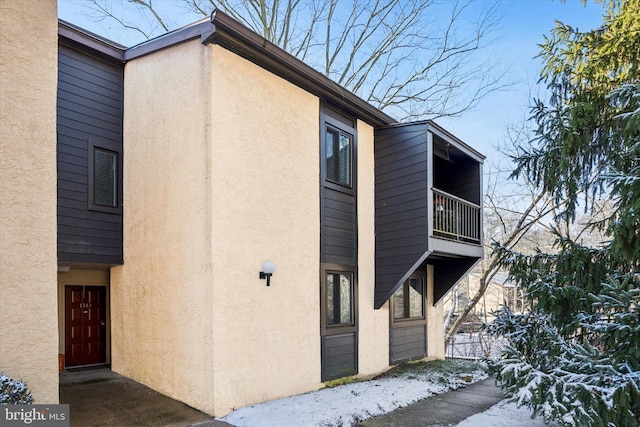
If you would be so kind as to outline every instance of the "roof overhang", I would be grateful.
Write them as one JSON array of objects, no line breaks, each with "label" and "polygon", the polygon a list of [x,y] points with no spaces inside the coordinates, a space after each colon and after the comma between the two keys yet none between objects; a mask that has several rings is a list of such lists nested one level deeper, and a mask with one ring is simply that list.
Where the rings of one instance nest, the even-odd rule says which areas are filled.
[{"label": "roof overhang", "polygon": [[429,119],[425,120],[403,123],[396,122],[386,126],[390,128],[408,126],[424,126],[424,131],[429,132],[437,136],[446,142],[454,146],[468,157],[472,158],[479,163],[483,163],[486,158],[486,156],[479,152],[435,122],[435,121]]},{"label": "roof overhang", "polygon": [[104,38],[96,34],[83,29],[65,21],[59,19],[58,24],[58,34],[59,38],[66,39],[67,42],[86,49],[89,49],[95,53],[109,60],[121,63],[125,63],[125,55],[126,47],[123,46]]},{"label": "roof overhang", "polygon": [[124,58],[128,61],[199,37],[203,44],[216,44],[291,82],[295,85],[319,97],[344,109],[373,126],[386,126],[397,122],[395,119],[373,106],[282,49],[246,27],[242,24],[219,10],[214,10],[211,17],[194,23],[127,49]]},{"label": "roof overhang", "polygon": [[266,69],[300,87],[353,113],[359,118],[374,126],[383,126],[398,122],[395,119],[371,105],[356,95],[331,80],[311,67],[222,12],[217,10],[212,13],[211,22],[214,27],[213,31],[203,42],[217,44]]}]

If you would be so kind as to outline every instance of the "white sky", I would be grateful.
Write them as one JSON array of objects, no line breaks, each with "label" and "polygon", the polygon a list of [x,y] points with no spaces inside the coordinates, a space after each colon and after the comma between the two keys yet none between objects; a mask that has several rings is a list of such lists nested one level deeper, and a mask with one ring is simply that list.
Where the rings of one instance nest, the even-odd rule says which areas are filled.
[{"label": "white sky", "polygon": [[[506,66],[510,66],[510,81],[515,83],[506,90],[493,93],[483,99],[477,107],[456,118],[439,119],[438,122],[455,135],[487,156],[489,161],[501,156],[491,148],[503,140],[505,126],[510,123],[520,123],[524,117],[529,117],[530,94],[537,91],[536,87],[540,65],[539,59],[533,59],[539,51],[537,45],[543,41],[543,35],[548,33],[553,27],[556,19],[582,30],[596,28],[602,21],[602,5],[589,0],[586,6],[579,0],[568,0],[564,2],[557,0],[500,0],[500,6],[504,15],[499,30],[493,35],[498,38],[486,51],[486,55],[494,57]],[[128,38],[116,22],[97,22],[91,18],[86,0],[58,0],[59,17],[67,21],[93,32],[126,45],[131,45],[142,40]],[[199,19],[198,15],[186,13],[183,9],[173,6],[174,0],[155,0],[155,5],[171,10],[174,17],[174,23],[181,26]],[[493,0],[478,0],[479,7]],[[114,0],[111,4],[116,8],[122,2]]]}]

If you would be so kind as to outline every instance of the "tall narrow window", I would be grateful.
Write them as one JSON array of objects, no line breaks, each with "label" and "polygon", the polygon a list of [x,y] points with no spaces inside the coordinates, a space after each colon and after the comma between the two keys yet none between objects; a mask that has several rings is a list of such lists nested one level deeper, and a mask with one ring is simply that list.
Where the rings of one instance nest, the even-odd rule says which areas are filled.
[{"label": "tall narrow window", "polygon": [[113,207],[117,207],[117,153],[101,149],[94,148],[94,157],[94,204],[100,206]]},{"label": "tall narrow window", "polygon": [[332,181],[345,186],[351,186],[352,182],[352,163],[351,159],[352,143],[352,139],[351,135],[345,133],[331,126],[327,125],[325,136],[326,168],[326,176],[327,180]]},{"label": "tall narrow window", "polygon": [[353,277],[352,273],[336,272],[326,272],[326,317],[328,326],[341,326],[354,324],[353,308]]},{"label": "tall narrow window", "polygon": [[90,146],[89,173],[89,209],[115,213],[119,208],[119,152],[92,145]]},{"label": "tall narrow window", "polygon": [[394,320],[413,319],[417,319],[424,318],[424,278],[411,278],[404,282],[403,286],[398,289],[393,295],[392,299],[393,309],[393,316]]}]

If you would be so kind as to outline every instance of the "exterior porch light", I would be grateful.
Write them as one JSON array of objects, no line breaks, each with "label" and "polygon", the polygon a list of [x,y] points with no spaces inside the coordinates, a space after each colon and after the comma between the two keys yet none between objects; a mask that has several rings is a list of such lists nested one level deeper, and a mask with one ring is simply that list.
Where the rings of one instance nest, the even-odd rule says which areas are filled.
[{"label": "exterior porch light", "polygon": [[265,261],[262,266],[262,270],[259,274],[259,278],[262,279],[266,279],[266,285],[270,287],[270,278],[275,271],[276,267],[274,263],[270,261]]}]

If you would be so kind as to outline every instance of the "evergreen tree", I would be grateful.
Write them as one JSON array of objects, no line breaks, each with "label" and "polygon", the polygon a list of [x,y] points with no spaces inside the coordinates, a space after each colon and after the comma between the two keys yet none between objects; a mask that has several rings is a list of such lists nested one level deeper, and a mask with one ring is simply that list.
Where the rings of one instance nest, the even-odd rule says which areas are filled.
[{"label": "evergreen tree", "polygon": [[496,252],[514,280],[525,290],[532,310],[518,316],[505,309],[500,312],[490,331],[508,338],[509,346],[493,366],[508,395],[520,404],[529,406],[547,421],[554,420],[564,426],[640,426],[640,0],[609,0],[602,28],[583,33],[559,22],[542,46],[543,69],[541,79],[547,86],[549,99],[536,101],[532,118],[537,124],[535,148],[516,159],[515,176],[525,175],[565,206],[560,219],[571,224],[579,208],[589,209],[589,198],[582,195],[611,197],[614,207],[608,219],[591,225],[607,231],[608,241],[597,247],[586,247],[557,232],[555,253],[518,254],[496,244]]}]

